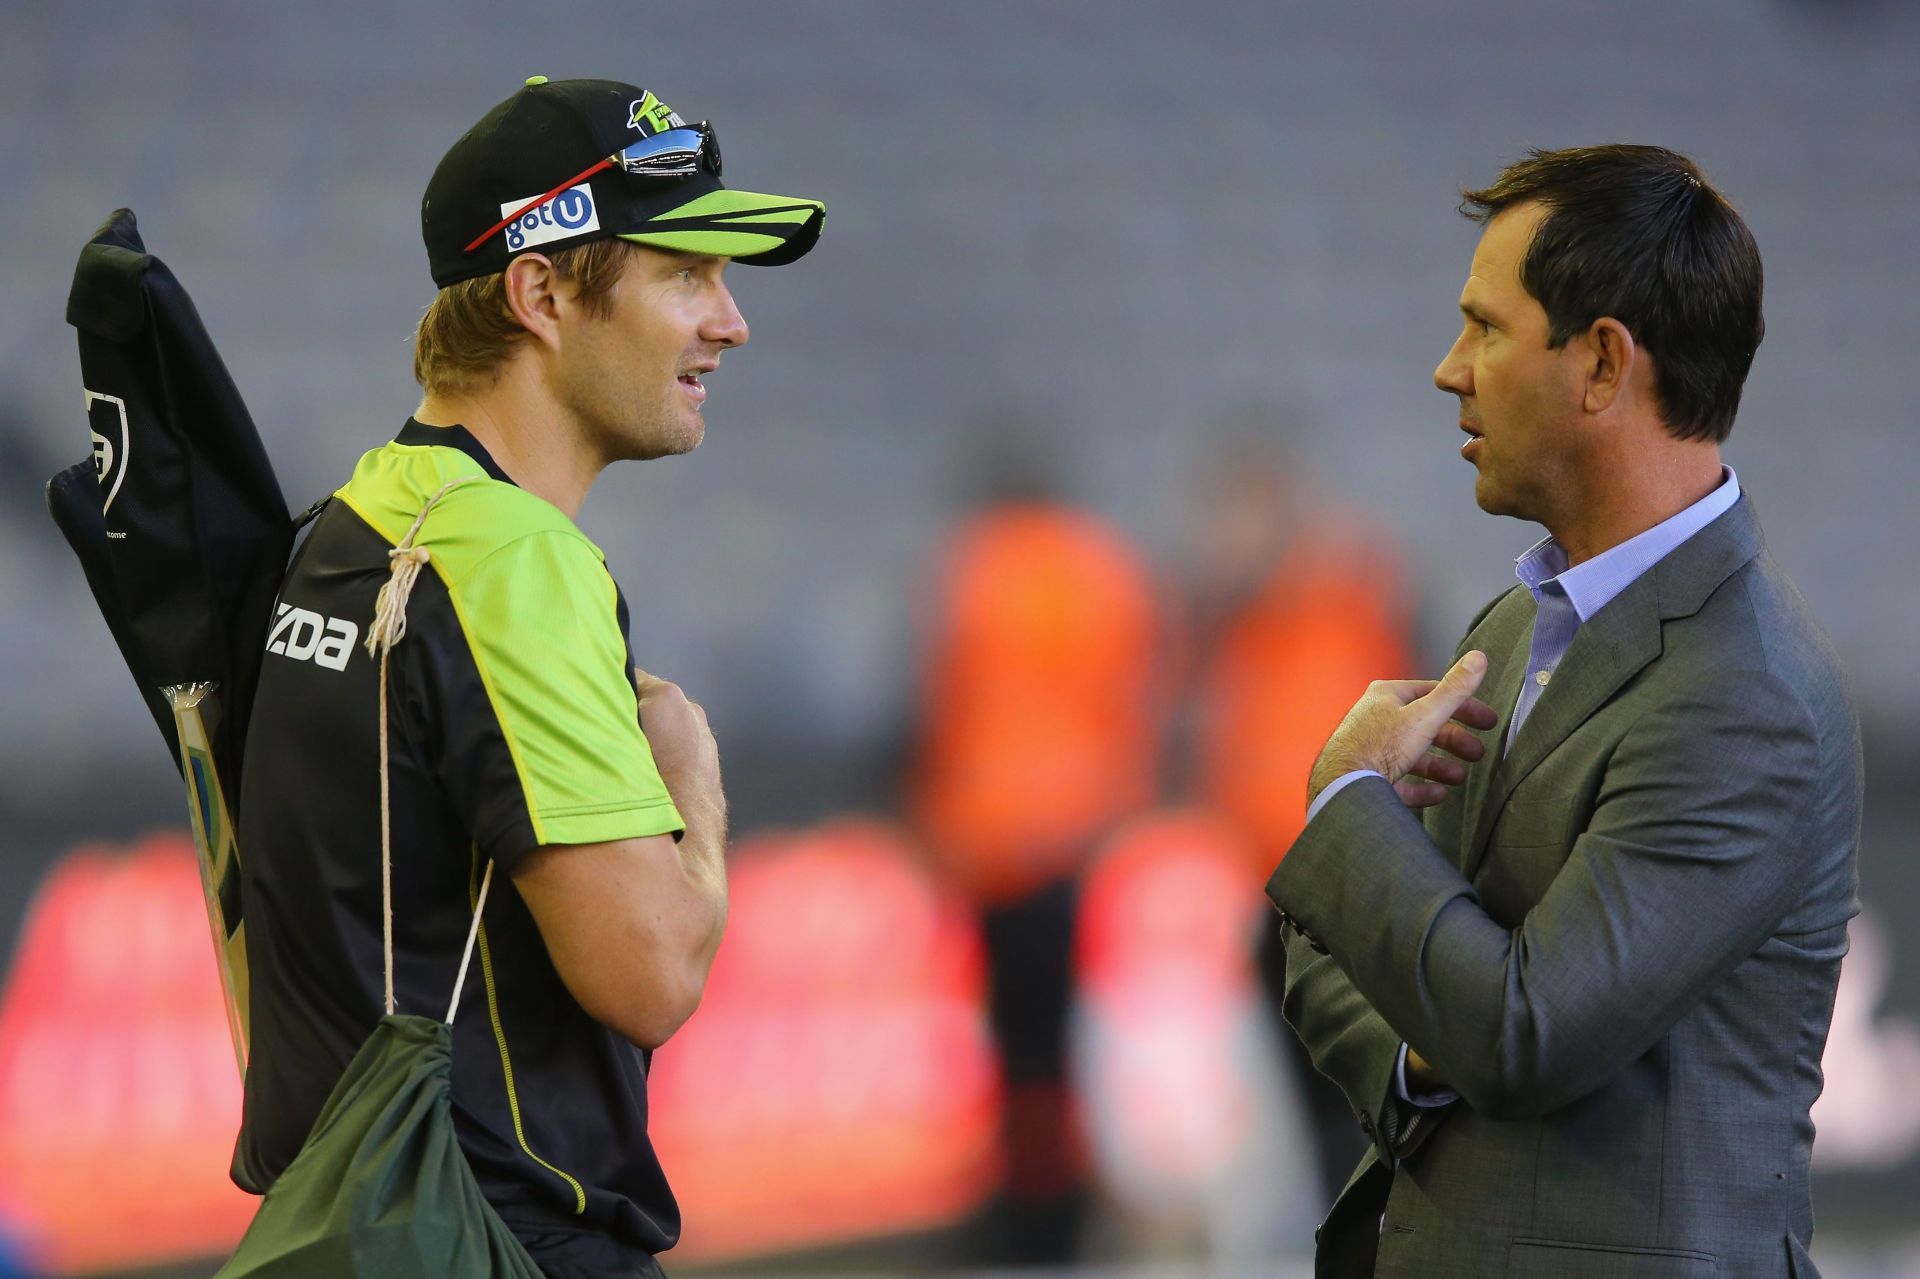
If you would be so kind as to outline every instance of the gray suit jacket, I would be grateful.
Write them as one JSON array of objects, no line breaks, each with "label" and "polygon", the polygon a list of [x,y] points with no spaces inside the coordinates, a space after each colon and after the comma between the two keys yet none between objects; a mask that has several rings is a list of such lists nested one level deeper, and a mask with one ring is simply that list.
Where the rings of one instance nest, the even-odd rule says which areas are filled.
[{"label": "gray suit jacket", "polygon": [[[1339,1259],[1378,1247],[1373,1273],[1385,1276],[1810,1276],[1812,1106],[1854,897],[1862,777],[1857,728],[1836,658],[1801,598],[1764,550],[1750,502],[1745,497],[1585,622],[1505,756],[1501,749],[1529,656],[1534,600],[1518,587],[1485,609],[1458,650],[1480,648],[1491,660],[1480,695],[1503,713],[1467,783],[1443,804],[1416,816],[1377,778],[1351,783],[1316,817],[1273,874],[1267,893],[1290,922],[1285,1013],[1320,1069],[1344,1089],[1373,1145],[1322,1232],[1320,1274],[1366,1273],[1366,1263]],[[1424,1113],[1394,1099],[1392,1068],[1404,1038],[1460,1093],[1458,1103]]]}]

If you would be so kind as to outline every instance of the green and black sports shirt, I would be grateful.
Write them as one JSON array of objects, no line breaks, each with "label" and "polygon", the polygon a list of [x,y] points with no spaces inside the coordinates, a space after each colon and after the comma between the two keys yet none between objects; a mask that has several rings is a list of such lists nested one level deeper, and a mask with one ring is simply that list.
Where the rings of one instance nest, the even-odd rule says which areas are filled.
[{"label": "green and black sports shirt", "polygon": [[539,1259],[614,1272],[675,1243],[679,1213],[647,1137],[646,1054],[590,1018],[565,989],[510,875],[532,848],[679,832],[683,823],[657,771],[639,721],[625,605],[599,551],[558,508],[514,485],[468,431],[409,422],[392,443],[368,453],[312,526],[282,585],[248,731],[239,838],[251,989],[252,1046],[233,1176],[243,1188],[262,1193],[299,1150],[324,1100],[383,1012],[376,664],[363,646],[392,550],[441,486],[471,476],[434,505],[415,541],[430,554],[408,603],[406,633],[388,658],[396,1000],[400,1012],[444,1018],[485,860],[498,863],[454,1029],[452,1109],[462,1145],[487,1198]]}]

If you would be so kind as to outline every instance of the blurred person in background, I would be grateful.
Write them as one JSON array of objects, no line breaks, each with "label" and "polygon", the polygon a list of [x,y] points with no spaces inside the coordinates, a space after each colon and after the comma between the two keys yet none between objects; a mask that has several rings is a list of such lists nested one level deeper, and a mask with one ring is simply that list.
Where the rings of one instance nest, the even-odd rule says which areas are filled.
[{"label": "blurred person in background", "polygon": [[1375,683],[1333,734],[1313,768],[1307,824],[1272,876],[1268,893],[1289,923],[1287,1013],[1321,1069],[1343,1087],[1372,1145],[1319,1232],[1318,1274],[1811,1275],[1810,1118],[1855,896],[1862,773],[1857,728],[1837,660],[1819,625],[1763,546],[1754,505],[1720,457],[1761,332],[1762,261],[1748,227],[1688,159],[1657,147],[1611,146],[1529,154],[1461,206],[1484,229],[1460,301],[1462,331],[1434,378],[1458,403],[1481,508],[1543,524],[1550,534],[1517,561],[1520,584],[1481,610],[1443,680]]},{"label": "blurred person in background", "polygon": [[[1247,1259],[1249,1241],[1277,1237],[1271,1202],[1245,1205],[1260,1216],[1238,1222],[1236,1196],[1205,1180],[1196,1151],[1175,1159],[1153,1145],[1151,1115],[1172,1128],[1251,1104],[1206,1158],[1266,1158],[1271,1152],[1229,1153],[1237,1142],[1280,1132],[1302,1137],[1294,1110],[1307,1097],[1319,1153],[1306,1176],[1335,1190],[1362,1144],[1341,1091],[1313,1072],[1296,1038],[1279,1026],[1282,951],[1270,911],[1251,893],[1239,925],[1218,908],[1174,947],[1112,919],[1126,862],[1159,836],[1167,884],[1234,862],[1248,885],[1257,884],[1302,826],[1297,801],[1320,741],[1378,670],[1412,670],[1403,571],[1378,519],[1323,495],[1281,447],[1247,433],[1206,460],[1184,509],[1191,514],[1177,592],[1158,590],[1144,557],[1113,526],[1051,495],[1035,464],[1003,461],[989,478],[990,496],[953,529],[942,561],[910,794],[918,826],[946,873],[980,908],[991,973],[989,1006],[1007,1077],[1005,1196],[981,1235],[990,1255],[1013,1264],[1056,1263],[1127,1240]],[[1206,1045],[1154,1043],[1155,1036],[1194,1034],[1166,1016],[1206,1023],[1210,999],[1232,1002],[1256,976],[1270,987],[1275,1044],[1300,1055],[1292,1072],[1251,1043],[1243,1060],[1214,1062],[1197,1083],[1169,1069],[1177,1053]],[[1205,979],[1155,1022],[1164,968],[1188,944],[1201,945]],[[1176,1210],[1190,1193],[1207,1200],[1203,1229]],[[1155,810],[1171,790],[1202,807],[1192,814]],[[1296,1174],[1293,1165],[1257,1178],[1270,1194]],[[1255,935],[1273,935],[1259,970],[1246,947]],[[1270,781],[1294,775],[1292,796],[1280,797]],[[1155,1185],[1153,1213],[1138,1208],[1145,1184]],[[1177,910],[1171,895],[1155,893],[1155,910]],[[1080,1037],[1067,1034],[1074,1007],[1081,1008]],[[1180,683],[1184,705],[1162,694]],[[1165,1088],[1209,1095],[1153,1096]]]},{"label": "blurred person in background", "polygon": [[1136,549],[1107,523],[1056,499],[1022,496],[993,499],[958,524],[944,549],[908,790],[913,822],[943,871],[980,910],[989,970],[989,1015],[1002,1055],[1006,1084],[1004,1136],[1008,1169],[1001,1210],[982,1235],[994,1261],[1023,1264],[1063,1263],[1078,1253],[1088,1166],[1066,1062],[1080,876],[1096,844],[1121,820],[1145,809],[1154,800],[1159,725],[1153,693],[1160,628],[1150,577]]},{"label": "blurred person in background", "polygon": [[[253,1041],[233,1178],[263,1194],[299,1150],[323,1102],[382,1011],[381,761],[391,736],[392,937],[399,1011],[439,1010],[450,993],[482,884],[503,869],[481,913],[475,978],[454,1031],[453,1113],[462,1148],[488,1200],[549,1276],[650,1275],[679,1235],[679,1212],[647,1136],[648,1056],[695,1010],[724,925],[726,808],[713,737],[698,705],[633,665],[625,599],[574,520],[594,479],[610,462],[687,453],[703,439],[704,378],[749,332],[722,276],[730,260],[778,265],[813,245],[824,215],[818,203],[724,189],[712,129],[686,123],[651,92],[615,81],[531,79],[454,143],[430,179],[420,214],[437,295],[416,333],[415,368],[425,399],[393,442],[366,454],[314,523],[286,576],[249,731],[241,826]],[[427,550],[391,664],[386,726],[375,662],[359,650],[398,545]]]},{"label": "blurred person in background", "polygon": [[[1280,442],[1291,426],[1282,411],[1269,408],[1242,413],[1238,432],[1202,463],[1182,510],[1185,523],[1178,603],[1187,623],[1180,644],[1187,696],[1174,732],[1179,789],[1230,822],[1250,856],[1249,878],[1261,880],[1300,833],[1304,818],[1299,802],[1318,747],[1379,673],[1412,674],[1411,604],[1401,556],[1385,521],[1358,505],[1331,495],[1303,458]],[[1282,931],[1271,909],[1259,912],[1257,957],[1260,980],[1311,1122],[1326,1198],[1337,1192],[1364,1143],[1341,1091],[1315,1072],[1300,1040],[1279,1023],[1286,962]]]}]

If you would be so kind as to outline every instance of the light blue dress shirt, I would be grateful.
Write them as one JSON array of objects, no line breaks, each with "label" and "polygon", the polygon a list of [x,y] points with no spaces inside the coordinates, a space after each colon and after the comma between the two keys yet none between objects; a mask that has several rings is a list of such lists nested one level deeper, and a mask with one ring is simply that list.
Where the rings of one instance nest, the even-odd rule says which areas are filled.
[{"label": "light blue dress shirt", "polygon": [[[1566,552],[1550,536],[1535,544],[1516,561],[1516,575],[1535,598],[1537,609],[1527,673],[1512,714],[1506,741],[1507,749],[1545,690],[1579,627],[1666,556],[1731,508],[1741,495],[1737,475],[1724,465],[1722,482],[1707,496],[1657,525],[1575,567],[1569,567]],[[1403,1099],[1417,1105],[1440,1105],[1454,1100],[1454,1093],[1409,1094],[1405,1077],[1407,1047],[1403,1042],[1396,1067],[1396,1090]],[[1373,770],[1355,770],[1331,782],[1308,808],[1309,824],[1342,788],[1363,777],[1383,775]]]}]

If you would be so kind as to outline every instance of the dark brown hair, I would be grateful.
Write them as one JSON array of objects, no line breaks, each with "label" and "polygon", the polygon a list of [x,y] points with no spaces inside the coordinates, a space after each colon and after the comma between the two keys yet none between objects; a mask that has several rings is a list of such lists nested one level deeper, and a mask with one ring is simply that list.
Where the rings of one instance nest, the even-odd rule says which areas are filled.
[{"label": "dark brown hair", "polygon": [[[489,385],[525,331],[506,304],[503,272],[458,282],[441,290],[425,312],[415,332],[413,367],[415,379],[430,395],[463,392]],[[590,313],[603,318],[611,312],[609,294],[637,246],[615,238],[605,238],[547,254],[559,278],[578,284],[578,296]]]},{"label": "dark brown hair", "polygon": [[1483,190],[1463,190],[1462,214],[1482,225],[1514,205],[1537,201],[1548,207],[1520,268],[1521,283],[1548,313],[1551,346],[1558,347],[1602,317],[1613,317],[1653,359],[1657,392],[1667,428],[1676,439],[1725,441],[1732,428],[1745,378],[1764,333],[1762,263],[1753,235],[1733,207],[1706,182],[1694,162],[1670,150],[1641,144],[1530,151]]}]

